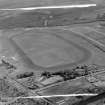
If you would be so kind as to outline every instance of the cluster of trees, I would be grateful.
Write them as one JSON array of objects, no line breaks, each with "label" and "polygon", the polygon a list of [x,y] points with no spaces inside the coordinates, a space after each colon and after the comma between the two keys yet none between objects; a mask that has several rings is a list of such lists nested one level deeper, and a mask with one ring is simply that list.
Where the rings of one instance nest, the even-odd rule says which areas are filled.
[{"label": "cluster of trees", "polygon": [[9,69],[16,69],[16,67],[8,62],[2,59],[1,62],[2,60],[2,64],[1,65],[5,67],[6,67],[7,71]]},{"label": "cluster of trees", "polygon": [[55,72],[54,73],[48,72],[46,71],[41,74],[41,76],[43,76],[47,78],[54,77],[52,76],[58,75],[62,77],[63,77],[64,80],[67,81],[65,80],[75,79],[77,77],[84,76],[89,74],[88,70],[88,66],[85,65],[80,67],[78,66],[75,68],[71,70],[67,70]]},{"label": "cluster of trees", "polygon": [[15,77],[18,79],[20,79],[30,77],[34,75],[34,72],[26,72],[19,74]]}]

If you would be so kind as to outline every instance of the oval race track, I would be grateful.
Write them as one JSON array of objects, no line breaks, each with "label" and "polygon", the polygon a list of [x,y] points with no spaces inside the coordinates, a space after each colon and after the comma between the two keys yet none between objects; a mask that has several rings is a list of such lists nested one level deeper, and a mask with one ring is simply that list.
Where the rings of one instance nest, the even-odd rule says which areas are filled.
[{"label": "oval race track", "polygon": [[[53,38],[57,41],[58,39],[58,41],[55,45],[55,47],[58,45],[61,49],[62,46],[59,46],[61,43],[65,43],[65,45],[63,49],[66,49],[66,46],[67,46],[67,48],[69,48],[71,47],[68,47],[69,46],[71,46],[72,47],[71,49],[73,50],[73,48],[73,46],[75,50],[76,49],[77,52],[74,53],[77,54],[79,56],[80,53],[80,55],[79,59],[75,60],[77,59],[75,58],[74,62],[71,62],[70,60],[65,64],[66,63],[61,63],[60,65],[59,61],[60,62],[58,59],[58,65],[51,66],[53,65],[53,64],[49,67],[45,67],[48,65],[45,63],[43,68],[43,65],[42,67],[43,62],[51,62],[52,62],[51,59],[54,59],[52,58],[51,57],[46,55],[47,53],[49,56],[49,53],[53,53],[56,54],[56,48],[55,49],[55,53],[54,50],[48,50],[49,48],[48,49],[44,49],[46,50],[45,52],[46,54],[38,57],[42,58],[39,61],[39,62],[41,65],[34,63],[38,61],[33,57],[30,57],[34,54],[35,55],[35,54],[38,50],[37,49],[40,49],[40,47],[36,49],[36,51],[35,49],[34,51],[35,47],[31,49],[33,49],[32,53],[31,51],[31,56],[29,56],[30,54],[28,52],[30,48],[24,49],[25,45],[26,42],[31,44],[33,43],[36,44],[37,44],[36,40],[37,40],[38,34],[37,32],[37,35],[36,35],[34,30],[30,31],[29,30],[29,34],[27,30],[25,33],[11,37],[9,40],[12,46],[15,51],[16,52],[18,53],[23,63],[24,64],[29,68],[37,70],[44,70],[57,71],[62,69],[66,69],[77,65],[82,63],[88,60],[91,56],[92,55],[90,51],[87,49],[81,46],[80,46],[74,42],[59,35],[59,33],[56,34],[52,33],[51,34],[47,33],[42,34],[43,36],[40,35],[41,34],[39,31],[39,36],[40,36],[39,41],[40,39],[42,40],[38,42],[41,42],[43,46],[44,43],[43,40],[48,41],[49,46],[50,48],[51,49],[51,45],[52,47],[54,47],[52,42],[47,40],[46,37],[47,37],[46,34],[49,35],[49,39],[50,40],[50,36],[52,40]],[[64,51],[65,50],[60,50],[60,51],[57,52],[59,54],[55,55],[57,56],[61,53],[59,52],[62,51],[64,52],[64,54],[63,53],[61,54],[62,56],[65,55],[65,53],[68,54],[68,58],[69,57],[69,53]],[[46,57],[44,59],[43,61],[43,56],[45,56],[47,56],[47,58],[49,57],[48,61],[47,61]],[[22,42],[21,42],[23,40],[20,39],[24,39],[23,42],[24,42],[24,46],[22,46]],[[30,41],[30,39],[35,39],[34,42]],[[28,35],[29,39],[25,39]],[[77,56],[72,54],[71,54],[71,56]],[[18,43],[18,39],[21,40],[21,41],[19,41]],[[55,62],[56,64],[56,60],[54,61],[53,62],[53,63]],[[38,55],[37,53],[36,55],[37,57]],[[45,39],[43,38],[44,35]],[[50,43],[51,42],[52,44],[52,46]],[[69,52],[70,49],[68,49]],[[37,52],[39,53],[41,51]],[[70,51],[70,52],[74,52],[72,51]],[[75,35],[74,37],[76,37]],[[33,42],[31,43],[29,42]],[[42,51],[44,51],[43,49]],[[58,49],[59,50],[59,47]],[[79,53],[78,52],[79,50]],[[50,58],[50,61],[49,60]],[[46,61],[45,60],[46,59]]]}]

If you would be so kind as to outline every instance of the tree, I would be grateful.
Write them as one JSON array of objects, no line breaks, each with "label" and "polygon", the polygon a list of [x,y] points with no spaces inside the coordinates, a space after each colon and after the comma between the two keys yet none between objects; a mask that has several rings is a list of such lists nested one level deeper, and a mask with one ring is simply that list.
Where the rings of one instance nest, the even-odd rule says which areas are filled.
[{"label": "tree", "polygon": [[50,78],[51,77],[51,73],[46,71],[42,73],[41,76],[45,76],[46,78]]}]

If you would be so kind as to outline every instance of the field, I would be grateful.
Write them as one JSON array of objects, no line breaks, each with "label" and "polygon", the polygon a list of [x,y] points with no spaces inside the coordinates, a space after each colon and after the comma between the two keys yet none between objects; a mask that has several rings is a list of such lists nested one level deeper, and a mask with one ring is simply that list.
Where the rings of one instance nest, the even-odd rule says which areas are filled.
[{"label": "field", "polygon": [[[61,39],[58,35],[58,37],[52,33],[50,35],[50,32],[44,32],[39,31],[39,32],[32,30],[31,32],[30,30],[28,34],[27,32],[22,35],[23,36],[17,36],[12,38],[17,42],[17,43],[23,50],[33,61],[35,64],[45,67],[50,67],[60,65],[68,64],[78,62],[82,60],[80,59],[85,59],[84,56],[85,53],[88,57],[89,56],[89,52],[85,49],[77,45],[72,41],[67,42],[66,40],[61,37]],[[29,42],[32,41],[32,43]],[[72,52],[73,50],[73,54]],[[45,61],[47,62],[44,62]]]}]

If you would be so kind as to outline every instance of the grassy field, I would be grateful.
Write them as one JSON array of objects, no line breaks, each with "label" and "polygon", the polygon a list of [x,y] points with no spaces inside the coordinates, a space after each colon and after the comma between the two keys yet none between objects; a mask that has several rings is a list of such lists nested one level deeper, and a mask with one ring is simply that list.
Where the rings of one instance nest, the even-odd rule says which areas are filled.
[{"label": "grassy field", "polygon": [[[65,64],[72,63],[80,61],[81,58],[82,60],[84,53],[86,53],[81,47],[81,51],[79,46],[79,49],[77,45],[76,45],[72,42],[69,43],[64,40],[59,38],[58,36],[58,38],[53,34],[55,33],[43,32],[45,31],[40,32],[39,30],[39,32],[32,30],[34,31],[31,31],[23,33],[23,35],[18,36],[14,37],[14,39],[19,46],[21,47],[24,52],[26,52],[29,57],[33,60],[35,64],[45,67],[50,67]],[[30,43],[31,42],[33,43]]]}]

